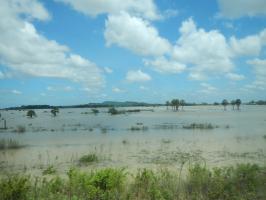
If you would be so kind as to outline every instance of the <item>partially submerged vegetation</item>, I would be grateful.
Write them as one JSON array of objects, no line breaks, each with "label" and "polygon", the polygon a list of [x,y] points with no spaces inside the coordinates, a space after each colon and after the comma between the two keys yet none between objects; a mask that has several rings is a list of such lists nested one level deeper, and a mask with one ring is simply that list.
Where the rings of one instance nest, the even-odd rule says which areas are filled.
[{"label": "partially submerged vegetation", "polygon": [[89,164],[95,162],[99,161],[98,160],[98,156],[94,153],[90,153],[90,154],[85,155],[80,158],[79,161],[80,164]]},{"label": "partially submerged vegetation", "polygon": [[211,124],[212,123],[192,123],[188,125],[183,125],[183,128],[186,129],[210,129],[219,128],[219,126]]},{"label": "partially submerged vegetation", "polygon": [[0,139],[0,150],[11,149],[17,149],[25,147],[25,145],[21,145],[17,140],[11,139]]},{"label": "partially submerged vegetation", "polygon": [[221,199],[226,200],[238,199],[245,200],[262,200],[266,198],[266,192],[265,188],[266,180],[266,167],[260,167],[256,165],[246,164],[241,164],[234,167],[229,167],[209,169],[200,165],[195,165],[190,167],[186,175],[180,177],[180,171],[173,171],[165,170],[155,171],[147,169],[141,169],[135,174],[130,174],[122,169],[114,169],[110,168],[93,171],[86,173],[73,168],[68,171],[66,178],[55,176],[50,179],[42,177],[33,179],[29,176],[21,175],[8,175],[0,179],[0,199],[4,200],[35,199],[43,200],[46,199],[86,199],[93,200],[100,199],[104,200],[115,199],[126,199],[130,200],[145,199],[151,199],[173,200],[177,199],[188,200],[196,199],[213,200]]}]

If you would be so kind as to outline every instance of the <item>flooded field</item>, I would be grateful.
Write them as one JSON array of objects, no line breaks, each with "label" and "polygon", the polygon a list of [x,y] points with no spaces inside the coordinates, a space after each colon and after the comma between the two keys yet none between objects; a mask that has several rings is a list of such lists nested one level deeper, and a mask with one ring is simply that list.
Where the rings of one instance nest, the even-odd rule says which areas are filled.
[{"label": "flooded field", "polygon": [[[38,174],[51,165],[61,174],[72,166],[77,166],[84,169],[111,167],[124,167],[131,172],[141,168],[155,169],[165,167],[173,169],[189,166],[190,164],[199,163],[205,164],[210,167],[217,166],[224,166],[239,163],[255,163],[261,165],[266,165],[266,106],[247,106],[243,105],[240,111],[233,110],[229,106],[226,112],[221,106],[187,106],[182,110],[175,112],[165,107],[147,108],[117,108],[121,110],[143,109],[143,111],[116,115],[110,115],[105,108],[99,109],[99,114],[93,114],[90,109],[61,109],[57,116],[53,117],[50,110],[35,110],[37,117],[33,118],[26,117],[26,111],[1,111],[2,116],[7,122],[7,130],[0,129],[0,141],[14,141],[16,148],[1,147],[0,152],[0,164],[1,172],[10,171],[27,171]],[[98,158],[87,163],[80,162],[80,158],[85,155],[92,155]],[[3,121],[0,125],[3,128]]]}]

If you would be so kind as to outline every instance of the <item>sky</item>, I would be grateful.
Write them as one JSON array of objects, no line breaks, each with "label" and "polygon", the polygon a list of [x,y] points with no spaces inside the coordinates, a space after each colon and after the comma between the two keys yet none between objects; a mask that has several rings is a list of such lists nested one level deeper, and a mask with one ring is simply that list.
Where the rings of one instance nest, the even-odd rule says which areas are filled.
[{"label": "sky", "polygon": [[239,98],[243,101],[266,99],[266,0],[203,0],[199,1],[191,0],[17,0],[0,0],[0,107],[4,107],[34,104],[65,105],[83,104],[91,102],[116,101],[137,101],[155,103],[163,103],[174,98],[184,99],[188,102],[220,102],[224,99],[230,100]]}]

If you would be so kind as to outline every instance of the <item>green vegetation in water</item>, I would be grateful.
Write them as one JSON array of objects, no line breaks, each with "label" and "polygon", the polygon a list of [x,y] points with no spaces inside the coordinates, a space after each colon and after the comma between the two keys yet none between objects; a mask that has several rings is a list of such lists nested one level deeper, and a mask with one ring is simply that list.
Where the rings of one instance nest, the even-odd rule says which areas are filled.
[{"label": "green vegetation in water", "polygon": [[26,115],[30,118],[36,117],[37,116],[34,110],[28,110]]},{"label": "green vegetation in water", "polygon": [[98,160],[98,158],[96,154],[95,153],[91,153],[83,156],[79,159],[79,163],[84,164],[89,164],[95,162],[99,161]]},{"label": "green vegetation in water", "polygon": [[54,166],[53,165],[49,165],[46,169],[43,170],[42,174],[45,175],[51,175],[56,173],[56,170]]},{"label": "green vegetation in water", "polygon": [[120,111],[113,107],[111,108],[109,108],[108,113],[110,113],[112,115],[125,114],[125,111]]},{"label": "green vegetation in water", "polygon": [[219,199],[226,200],[259,200],[266,199],[266,192],[265,188],[266,180],[266,167],[260,167],[256,165],[246,164],[241,164],[234,167],[215,168],[210,170],[205,167],[198,165],[191,166],[185,176],[180,177],[180,171],[171,171],[164,169],[159,171],[155,171],[147,169],[141,169],[135,174],[130,174],[122,169],[103,169],[86,173],[73,168],[69,170],[65,179],[57,176],[48,179],[40,177],[33,179],[31,177],[23,175],[9,175],[0,179],[0,200],[36,199],[40,200],[49,199],[85,199],[94,200],[98,199],[105,200],[123,199],[134,200],[141,199],[154,200],[158,199],[163,200],[215,200]]},{"label": "green vegetation in water", "polygon": [[194,123],[187,125],[183,125],[183,128],[186,129],[212,129],[217,128],[220,126],[214,125],[213,125],[210,123],[204,123],[206,124],[200,123]]},{"label": "green vegetation in water", "polygon": [[264,135],[263,138],[266,139],[266,135]]},{"label": "green vegetation in water", "polygon": [[148,129],[148,127],[146,126],[130,126],[132,127],[128,130],[133,131],[147,131]]},{"label": "green vegetation in water", "polygon": [[17,141],[13,139],[0,139],[0,150],[11,149],[17,149],[25,147],[25,145],[22,145]]},{"label": "green vegetation in water", "polygon": [[93,114],[95,114],[95,115],[99,113],[99,110],[97,109],[91,109]]}]

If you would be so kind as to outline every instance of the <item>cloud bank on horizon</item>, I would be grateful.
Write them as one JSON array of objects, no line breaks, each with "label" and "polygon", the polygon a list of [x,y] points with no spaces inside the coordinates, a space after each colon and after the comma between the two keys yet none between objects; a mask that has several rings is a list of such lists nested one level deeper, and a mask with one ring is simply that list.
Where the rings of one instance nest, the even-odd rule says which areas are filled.
[{"label": "cloud bank on horizon", "polygon": [[[224,98],[233,99],[237,97],[247,100],[266,98],[266,2],[262,0],[240,0],[232,1],[228,0],[206,1],[201,5],[197,5],[194,1],[176,2],[169,0],[162,2],[156,2],[152,0],[56,0],[52,1],[30,0],[0,0],[0,79],[1,107],[25,104],[70,104],[109,100],[137,100],[153,102],[163,102],[172,98],[182,98],[188,101],[207,102],[217,101]],[[196,8],[201,7],[200,11]]]}]

